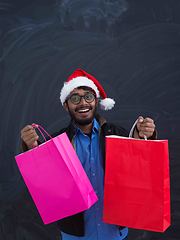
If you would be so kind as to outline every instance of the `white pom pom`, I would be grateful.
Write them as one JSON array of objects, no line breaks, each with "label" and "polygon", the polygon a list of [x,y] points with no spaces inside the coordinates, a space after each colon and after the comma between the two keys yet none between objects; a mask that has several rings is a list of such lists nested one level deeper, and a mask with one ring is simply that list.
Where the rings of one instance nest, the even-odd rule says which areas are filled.
[{"label": "white pom pom", "polygon": [[100,108],[104,110],[110,110],[114,107],[115,103],[116,102],[112,99],[110,98],[106,98],[102,100],[101,99],[99,105],[100,103]]}]

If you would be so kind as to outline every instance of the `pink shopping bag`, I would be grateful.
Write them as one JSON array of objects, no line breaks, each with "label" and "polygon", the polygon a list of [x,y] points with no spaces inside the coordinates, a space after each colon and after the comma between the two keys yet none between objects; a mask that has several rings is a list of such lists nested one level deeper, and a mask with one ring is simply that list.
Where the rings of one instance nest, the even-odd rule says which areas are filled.
[{"label": "pink shopping bag", "polygon": [[[44,223],[47,224],[88,209],[97,201],[97,197],[89,180],[66,134],[67,133],[63,133],[28,151],[18,155],[15,157],[18,167],[36,206]],[[44,137],[43,131],[48,134],[41,126],[33,124],[35,125]]]}]

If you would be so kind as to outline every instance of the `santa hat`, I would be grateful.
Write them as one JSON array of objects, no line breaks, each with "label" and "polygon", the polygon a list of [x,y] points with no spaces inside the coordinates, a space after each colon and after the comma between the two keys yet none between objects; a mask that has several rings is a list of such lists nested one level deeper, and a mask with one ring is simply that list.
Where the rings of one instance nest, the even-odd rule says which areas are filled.
[{"label": "santa hat", "polygon": [[60,98],[62,105],[63,105],[70,93],[76,88],[85,86],[91,88],[95,93],[97,98],[100,98],[100,102],[99,102],[101,109],[105,110],[109,110],[113,108],[115,103],[114,99],[108,98],[102,86],[95,77],[94,77],[85,71],[81,69],[77,69],[72,73],[64,84],[63,88],[61,90],[60,94]]}]

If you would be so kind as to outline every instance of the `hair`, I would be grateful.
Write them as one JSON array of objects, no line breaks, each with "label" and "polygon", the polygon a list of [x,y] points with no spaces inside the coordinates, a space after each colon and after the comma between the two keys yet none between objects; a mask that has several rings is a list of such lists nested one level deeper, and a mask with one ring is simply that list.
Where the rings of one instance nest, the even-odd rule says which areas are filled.
[{"label": "hair", "polygon": [[81,89],[90,91],[94,93],[96,95],[95,91],[91,88],[86,86],[79,86],[81,87],[77,87],[77,89]]}]

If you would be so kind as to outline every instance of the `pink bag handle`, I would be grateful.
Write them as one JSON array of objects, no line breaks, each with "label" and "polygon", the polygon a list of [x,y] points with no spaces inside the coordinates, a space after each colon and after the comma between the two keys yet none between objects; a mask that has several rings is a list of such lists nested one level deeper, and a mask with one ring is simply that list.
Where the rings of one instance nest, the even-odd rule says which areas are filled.
[{"label": "pink bag handle", "polygon": [[33,123],[32,126],[34,129],[38,129],[38,130],[42,136],[45,142],[46,140],[47,142],[46,136],[45,138],[45,134],[51,138],[52,140],[52,137],[41,125]]}]

